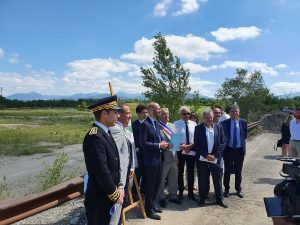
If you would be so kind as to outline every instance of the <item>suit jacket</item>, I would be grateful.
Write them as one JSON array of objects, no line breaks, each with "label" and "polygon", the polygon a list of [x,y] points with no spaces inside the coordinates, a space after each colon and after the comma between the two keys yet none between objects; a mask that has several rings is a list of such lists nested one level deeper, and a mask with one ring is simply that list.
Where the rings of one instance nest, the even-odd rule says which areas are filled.
[{"label": "suit jacket", "polygon": [[144,165],[150,165],[154,166],[159,165],[162,159],[162,151],[159,147],[159,142],[160,144],[161,140],[159,133],[159,126],[157,126],[157,129],[155,129],[151,120],[148,116],[142,124],[141,123],[140,132],[140,144],[143,150],[143,159]]},{"label": "suit jacket", "polygon": [[[222,154],[224,150],[226,144],[226,140],[222,126],[218,124],[213,124],[214,134],[214,143],[212,151],[210,154],[214,156],[217,160],[217,166],[222,167]],[[196,159],[199,159],[200,155],[205,158],[206,158],[209,153],[208,152],[208,148],[206,132],[205,124],[201,122],[201,124],[195,127],[194,139],[194,143],[196,154]]]},{"label": "suit jacket", "polygon": [[139,120],[138,119],[136,120],[132,123],[132,128],[134,139],[135,147],[138,148],[140,149],[138,150],[141,150],[140,139],[140,128],[141,124]]},{"label": "suit jacket", "polygon": [[[164,162],[165,163],[170,163],[174,161],[175,159],[176,161],[176,155],[174,155],[172,151],[168,150],[163,150]],[[168,137],[163,131],[161,128],[159,131],[160,132],[161,140],[163,140],[167,142],[168,143],[170,143],[171,140]],[[175,124],[169,123],[167,124],[173,133],[177,130],[176,129],[174,125]]]},{"label": "suit jacket", "polygon": [[[247,121],[243,119],[240,118],[239,121],[240,134],[241,140],[242,149],[244,156],[246,153],[246,147],[247,129]],[[225,135],[226,137],[226,147],[224,153],[225,155],[228,150],[230,141],[231,129],[230,131],[231,123],[231,118],[229,118],[221,123],[222,127],[223,125]]]},{"label": "suit jacket", "polygon": [[117,199],[118,195],[117,186],[121,185],[120,182],[120,164],[118,151],[116,146],[114,142],[103,129],[99,127],[94,123],[92,129],[86,135],[83,142],[83,151],[86,165],[89,176],[88,180],[87,189],[85,195],[85,203],[88,207],[92,207],[99,208],[99,210],[106,210],[111,208],[111,207]]},{"label": "suit jacket", "polygon": [[134,147],[128,137],[126,131],[122,125],[117,122],[114,126],[109,128],[111,132],[112,137],[114,138],[115,143],[116,143],[120,158],[121,176],[121,181],[122,179],[124,185],[126,184],[128,169],[134,169],[135,167],[135,161],[136,157],[134,157],[135,149],[133,153],[133,147]]}]

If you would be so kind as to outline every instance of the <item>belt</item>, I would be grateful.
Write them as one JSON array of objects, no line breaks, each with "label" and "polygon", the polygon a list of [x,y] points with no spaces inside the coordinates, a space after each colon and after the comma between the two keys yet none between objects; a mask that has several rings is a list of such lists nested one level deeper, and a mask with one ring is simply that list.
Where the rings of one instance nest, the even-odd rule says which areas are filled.
[{"label": "belt", "polygon": [[290,140],[296,142],[300,142],[300,140]]}]

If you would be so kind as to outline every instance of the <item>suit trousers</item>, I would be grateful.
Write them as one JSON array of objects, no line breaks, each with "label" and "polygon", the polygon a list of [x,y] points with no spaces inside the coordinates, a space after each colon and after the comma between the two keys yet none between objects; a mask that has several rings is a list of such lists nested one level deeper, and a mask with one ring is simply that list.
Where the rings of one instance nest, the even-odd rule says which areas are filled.
[{"label": "suit trousers", "polygon": [[[137,153],[138,166],[135,170],[137,180],[139,184],[141,193],[144,193],[145,189],[145,178],[143,160],[142,150],[140,149]],[[133,192],[136,193],[135,186],[133,186]]]},{"label": "suit trousers", "polygon": [[145,178],[145,210],[148,212],[152,210],[153,206],[153,202],[156,201],[157,196],[159,187],[161,182],[162,173],[163,167],[162,160],[159,165],[146,165],[144,166],[145,172],[144,170]]},{"label": "suit trousers", "polygon": [[168,179],[168,192],[170,196],[176,196],[177,194],[178,175],[178,169],[176,160],[172,160],[174,161],[165,161],[163,164],[163,170],[162,177],[159,189],[158,195],[158,199],[161,200],[165,198],[164,192],[165,184],[165,180]]},{"label": "suit trousers", "polygon": [[186,163],[187,168],[188,184],[188,194],[191,195],[193,194],[194,182],[194,174],[195,160],[195,156],[187,155],[182,154],[181,151],[179,152],[177,152],[178,160],[178,189],[180,193],[182,193],[184,189],[184,177],[183,179],[184,173],[184,169]]},{"label": "suit trousers", "polygon": [[212,176],[216,199],[217,202],[223,199],[222,182],[222,173],[223,169],[215,164],[198,160],[197,161],[197,167],[198,183],[199,195],[201,199],[205,199],[209,192],[209,187],[208,182],[210,178],[210,172]]},{"label": "suit trousers", "polygon": [[225,153],[224,154],[224,163],[225,167],[224,178],[223,182],[225,189],[225,191],[229,191],[230,187],[230,176],[234,168],[235,178],[235,190],[237,191],[241,191],[242,173],[244,157],[244,154],[241,148],[235,149],[231,148],[227,148]]}]

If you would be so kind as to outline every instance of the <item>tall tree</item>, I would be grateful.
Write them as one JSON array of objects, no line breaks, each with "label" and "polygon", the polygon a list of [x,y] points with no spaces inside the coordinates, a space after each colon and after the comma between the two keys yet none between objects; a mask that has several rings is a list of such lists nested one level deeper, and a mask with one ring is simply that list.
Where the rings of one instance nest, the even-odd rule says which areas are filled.
[{"label": "tall tree", "polygon": [[262,75],[260,71],[255,71],[249,75],[247,70],[245,69],[238,69],[237,68],[236,73],[234,78],[226,78],[220,89],[217,90],[216,97],[219,99],[227,99],[233,101],[237,101],[241,98],[247,96],[266,96],[270,94],[270,93],[269,89],[265,86],[264,81]]},{"label": "tall tree", "polygon": [[184,103],[184,99],[191,89],[189,85],[189,78],[190,74],[189,70],[183,68],[181,64],[180,60],[177,56],[173,56],[173,54],[168,47],[166,42],[165,37],[158,33],[154,38],[156,39],[153,45],[155,52],[153,64],[153,68],[149,68],[147,69],[142,67],[141,69],[143,81],[143,86],[149,89],[143,93],[146,97],[153,101],[158,102],[161,106],[168,107],[170,112],[170,116],[171,120],[175,119],[178,115],[178,110],[180,106]]},{"label": "tall tree", "polygon": [[221,88],[217,91],[216,96],[218,99],[225,100],[232,103],[237,102],[241,108],[241,115],[251,121],[258,120],[259,116],[266,112],[270,111],[270,107],[266,103],[270,101],[273,97],[269,90],[265,85],[262,75],[260,71],[255,71],[249,74],[246,69],[237,69],[236,73],[234,78],[226,78],[225,82],[222,84]]}]

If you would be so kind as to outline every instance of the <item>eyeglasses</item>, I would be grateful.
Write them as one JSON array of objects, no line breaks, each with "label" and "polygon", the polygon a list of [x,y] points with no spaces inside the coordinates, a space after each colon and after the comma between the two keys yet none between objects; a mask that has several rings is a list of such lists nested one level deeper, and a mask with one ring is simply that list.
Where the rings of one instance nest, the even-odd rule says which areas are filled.
[{"label": "eyeglasses", "polygon": [[185,115],[190,115],[192,113],[182,113],[182,115],[187,116]]}]

